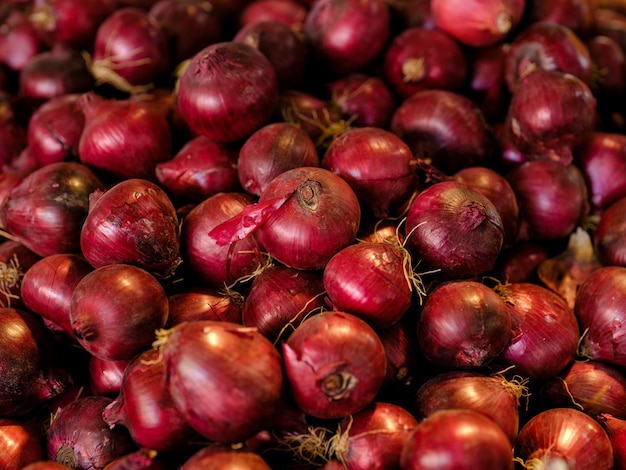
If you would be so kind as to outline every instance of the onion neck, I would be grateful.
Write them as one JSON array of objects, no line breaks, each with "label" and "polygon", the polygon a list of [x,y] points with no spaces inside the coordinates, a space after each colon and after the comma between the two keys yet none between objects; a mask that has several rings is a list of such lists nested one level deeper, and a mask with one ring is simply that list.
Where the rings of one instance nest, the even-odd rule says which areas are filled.
[{"label": "onion neck", "polygon": [[426,65],[424,57],[415,58],[410,58],[403,62],[402,67],[403,80],[405,83],[412,82],[417,82],[421,80],[425,77],[426,73],[425,65]]},{"label": "onion neck", "polygon": [[467,202],[464,202],[462,207],[459,212],[461,225],[461,230],[464,232],[470,232],[475,230],[489,218],[484,206],[474,201]]},{"label": "onion neck", "polygon": [[76,468],[76,456],[72,447],[68,444],[63,444],[57,451],[55,457],[55,461],[70,468]]},{"label": "onion neck", "polygon": [[319,206],[320,198],[320,193],[322,189],[320,182],[312,180],[307,180],[299,186],[295,192],[296,200],[301,207],[311,212],[316,212]]},{"label": "onion neck", "polygon": [[339,371],[325,377],[322,383],[322,388],[326,396],[327,396],[333,400],[339,400],[346,397],[354,387],[357,381],[353,375],[344,371]]}]

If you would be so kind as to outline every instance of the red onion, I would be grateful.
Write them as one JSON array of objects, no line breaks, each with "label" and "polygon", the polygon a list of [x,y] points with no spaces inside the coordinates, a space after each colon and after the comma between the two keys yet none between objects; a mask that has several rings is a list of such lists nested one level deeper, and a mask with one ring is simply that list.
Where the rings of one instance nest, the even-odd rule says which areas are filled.
[{"label": "red onion", "polygon": [[447,173],[453,173],[465,167],[483,164],[491,157],[493,150],[492,138],[482,113],[478,105],[463,95],[452,91],[432,89],[418,92],[403,101],[393,114],[390,129],[407,143],[415,155]]},{"label": "red onion", "polygon": [[126,427],[137,445],[160,452],[169,452],[182,450],[189,446],[192,438],[199,439],[194,430],[188,425],[183,416],[176,408],[167,386],[167,371],[165,363],[160,356],[160,352],[156,349],[151,349],[144,352],[128,363],[124,373],[120,391],[116,398],[103,409],[102,416],[105,422],[112,428],[120,425]]},{"label": "red onion", "polygon": [[29,121],[27,129],[27,142],[31,155],[41,166],[66,160],[78,160],[78,145],[84,126],[85,118],[79,102],[79,94],[65,94],[64,95],[50,99],[39,107],[32,115]]},{"label": "red onion", "polygon": [[0,464],[4,470],[20,470],[27,465],[44,459],[46,455],[42,430],[38,422],[32,419],[24,420],[20,420],[5,418],[0,418]]},{"label": "red onion", "polygon": [[626,464],[626,421],[614,417],[609,414],[602,414],[597,418],[607,433],[610,439],[614,457],[614,468],[624,468]]},{"label": "red onion", "polygon": [[3,170],[3,174],[7,173],[4,169],[11,166],[18,157],[20,153],[27,145],[27,132],[25,126],[20,124],[10,104],[8,103],[0,102],[0,166]]},{"label": "red onion", "polygon": [[332,257],[324,269],[323,278],[325,288],[333,309],[350,313],[364,320],[377,329],[388,328],[401,319],[411,306],[413,289],[412,268],[404,250],[390,243],[361,242],[344,248]]},{"label": "red onion", "polygon": [[321,163],[321,167],[331,171],[346,181],[354,191],[361,205],[361,209],[372,213],[377,218],[385,218],[406,202],[417,184],[417,177],[412,164],[414,160],[411,150],[407,144],[396,135],[388,131],[374,127],[359,127],[346,130],[334,138],[323,155]]},{"label": "red onion", "polygon": [[0,19],[3,25],[2,33],[0,33],[0,62],[13,71],[21,71],[29,62],[33,57],[43,49],[43,45],[38,36],[37,31],[30,22],[25,11],[17,7],[4,5],[0,10]]},{"label": "red onion", "polygon": [[218,226],[234,217],[239,216],[246,207],[255,201],[246,193],[218,193],[195,206],[183,220],[181,228],[181,249],[182,267],[190,270],[194,277],[199,283],[218,288],[229,286],[250,275],[267,261],[266,257],[258,241],[257,235],[253,233],[242,239],[231,243],[222,245],[218,243],[207,234]]},{"label": "red onion", "polygon": [[586,43],[592,62],[592,78],[591,87],[598,101],[598,106],[600,110],[607,109],[612,109],[615,105],[616,98],[623,98],[626,94],[626,53],[618,43],[613,39],[607,36],[597,35],[589,38]]},{"label": "red onion", "polygon": [[453,181],[444,181],[433,185],[421,192],[410,204],[405,227],[406,245],[414,260],[423,262],[427,269],[439,270],[441,276],[445,278],[470,278],[492,269],[500,252],[504,237],[502,220],[493,203],[479,192],[461,183]]},{"label": "red onion", "polygon": [[589,32],[593,24],[595,10],[599,2],[596,0],[559,0],[550,2],[546,2],[539,0],[529,0],[527,4],[527,9],[528,17],[532,22],[547,21],[560,24],[573,30],[575,33],[583,35]]},{"label": "red onion", "polygon": [[510,46],[510,43],[500,43],[495,45],[481,48],[474,51],[469,60],[468,69],[469,85],[470,89],[469,96],[472,96],[474,101],[478,103],[483,114],[488,122],[500,122],[506,113],[510,99],[510,94],[504,76],[504,62]]},{"label": "red onion", "polygon": [[60,162],[41,167],[28,175],[12,189],[0,210],[0,219],[5,230],[14,236],[27,247],[40,256],[62,253],[78,252],[80,248],[80,233],[89,209],[89,196],[94,190],[103,189],[103,184],[95,174],[86,166],[75,162]]},{"label": "red onion", "polygon": [[70,307],[70,320],[74,335],[80,344],[91,354],[105,360],[129,360],[150,346],[155,338],[155,330],[165,327],[168,314],[168,303],[165,291],[156,279],[146,271],[138,267],[119,263],[100,267],[84,276],[77,284],[72,295]]},{"label": "red onion", "polygon": [[127,366],[131,360],[113,361],[105,360],[95,356],[90,355],[88,367],[89,377],[89,387],[94,395],[100,395],[114,397],[118,395],[120,391],[124,372]]},{"label": "red onion", "polygon": [[572,149],[593,127],[595,120],[596,100],[588,86],[571,74],[564,74],[560,72],[537,69],[524,77],[513,94],[506,118],[506,129],[513,145],[532,159],[547,159],[556,161],[566,165],[572,162]]},{"label": "red onion", "polygon": [[79,141],[79,157],[82,162],[116,180],[135,178],[142,178],[152,181],[156,180],[155,171],[156,163],[171,159],[172,137],[169,125],[165,117],[159,113],[151,112],[151,108],[143,102],[129,99],[105,99],[91,91],[81,96],[81,103],[85,117],[85,125]]},{"label": "red onion", "polygon": [[300,409],[311,416],[324,419],[342,418],[362,410],[374,400],[384,381],[386,370],[386,358],[384,348],[377,334],[367,323],[355,316],[342,312],[325,312],[313,316],[304,321],[282,345],[287,380],[291,396]]},{"label": "red onion", "polygon": [[624,27],[626,24],[626,10],[623,8],[615,8],[606,6],[600,2],[594,13],[594,19],[593,23],[592,34],[599,35],[604,35],[616,40],[622,49],[626,50],[626,34],[624,34]]},{"label": "red onion", "polygon": [[273,265],[264,269],[255,277],[246,295],[242,310],[242,321],[245,326],[253,327],[270,340],[275,343],[288,337],[290,333],[298,327],[301,322],[311,315],[319,312],[325,306],[323,277],[317,272],[304,271],[277,265]]},{"label": "red onion", "polygon": [[459,90],[464,84],[467,77],[467,60],[459,44],[449,34],[437,29],[427,29],[423,27],[412,27],[405,30],[394,36],[385,52],[384,61],[384,76],[396,94],[403,98],[407,98],[417,92],[427,89]]},{"label": "red onion", "polygon": [[287,170],[308,166],[312,167],[319,166],[319,157],[315,145],[307,133],[300,126],[287,122],[277,122],[263,126],[248,137],[240,149],[237,164],[237,174],[242,187],[245,191],[254,196],[259,196],[274,177]]},{"label": "red onion", "polygon": [[105,466],[103,470],[170,470],[172,466],[168,459],[152,449],[140,448],[122,456],[116,458],[112,460]]},{"label": "red onion", "polygon": [[71,468],[102,469],[111,461],[135,449],[135,445],[126,429],[122,427],[110,429],[102,417],[103,410],[113,400],[107,397],[95,396],[90,396],[77,399],[60,410],[52,419],[47,434],[47,448],[48,458]]},{"label": "red onion", "polygon": [[179,223],[175,208],[163,189],[151,182],[136,178],[121,181],[104,191],[94,192],[89,199],[89,210],[80,234],[80,242],[83,255],[92,266],[99,267],[116,263],[125,263],[138,266],[159,277],[166,277],[172,274],[180,263],[179,234]]},{"label": "red onion", "polygon": [[525,7],[525,0],[492,0],[486,1],[474,0],[470,1],[464,0],[431,0],[431,8],[434,24],[443,31],[449,34],[465,45],[476,47],[482,47],[491,45],[502,40],[515,30],[522,18]]},{"label": "red onion", "polygon": [[599,261],[604,265],[614,265],[626,267],[626,243],[624,243],[624,234],[626,231],[626,196],[625,196],[613,203],[604,211],[596,228],[594,236],[594,247]]},{"label": "red onion", "polygon": [[439,410],[421,421],[405,443],[401,455],[401,470],[425,470],[431,468],[469,469],[482,468],[494,468],[511,470],[514,468],[513,453],[510,441],[504,432],[496,423],[479,412],[467,409]]},{"label": "red onion", "polygon": [[157,20],[146,11],[136,7],[119,7],[98,26],[94,41],[93,54],[88,65],[98,84],[107,83],[122,91],[130,92],[143,90],[152,87],[155,83],[160,81],[170,69],[170,60],[167,39]]},{"label": "red onion", "polygon": [[361,71],[372,62],[383,50],[390,35],[389,7],[384,0],[323,0],[314,2],[304,22],[304,34],[310,51],[322,64],[332,71],[340,75]]},{"label": "red onion", "polygon": [[546,245],[545,241],[531,240],[520,240],[511,247],[503,251],[496,264],[497,277],[505,283],[531,282],[538,283],[538,268],[542,262],[550,258],[551,254]]},{"label": "red onion", "polygon": [[626,337],[623,333],[623,326],[626,314],[625,304],[626,290],[626,267],[616,266],[605,266],[591,273],[579,287],[576,299],[575,310],[583,336],[580,341],[579,354],[583,357],[605,362],[620,367],[626,366],[626,349],[623,344]]},{"label": "red onion", "polygon": [[[269,418],[274,415],[282,398],[284,382],[281,358],[271,342],[254,329],[227,322],[205,320],[182,323],[164,333],[165,337],[162,353],[167,369],[169,391],[175,405],[190,426],[210,440],[223,443],[235,443],[251,437],[270,422]],[[212,400],[205,400],[208,393]]]},{"label": "red onion", "polygon": [[243,139],[268,122],[278,104],[278,81],[273,66],[262,52],[246,44],[231,41],[213,44],[203,49],[192,58],[179,80],[177,91],[177,105],[184,120],[194,132],[207,137],[217,142],[235,142]]},{"label": "red onion", "polygon": [[520,218],[519,239],[553,240],[567,238],[589,213],[588,193],[583,176],[578,167],[572,164],[566,165],[554,160],[534,160],[522,164],[507,173],[506,178],[511,186],[517,198],[520,210]]},{"label": "red onion", "polygon": [[253,22],[264,21],[278,21],[288,25],[295,31],[301,32],[308,12],[307,6],[302,2],[298,0],[252,0],[246,2],[238,15],[238,24],[242,27]]},{"label": "red onion", "polygon": [[[244,300],[243,296],[234,291],[222,292],[210,287],[189,287],[181,291],[168,296],[169,310],[168,320],[166,326],[171,327],[183,322],[184,321],[207,320],[224,321],[235,323],[242,324],[242,312]],[[248,298],[249,294],[248,292],[245,297]]]},{"label": "red onion", "polygon": [[534,416],[523,426],[518,435],[515,447],[515,456],[524,464],[539,465],[544,468],[574,468],[582,470],[608,470],[613,468],[613,453],[610,441],[606,433],[598,422],[580,411],[567,408],[552,408],[539,413]]},{"label": "red onion", "polygon": [[198,203],[219,192],[238,191],[240,187],[237,170],[238,148],[230,144],[216,143],[205,137],[199,136],[190,140],[169,160],[157,163],[155,170],[158,181],[175,201]]},{"label": "red onion", "polygon": [[530,379],[532,383],[545,381],[555,376],[575,358],[577,345],[580,334],[578,322],[573,312],[562,297],[550,290],[537,284],[522,283],[500,285],[497,289],[510,313],[512,321],[511,338],[499,360],[508,366],[513,365],[515,374]]},{"label": "red onion", "polygon": [[21,291],[24,275],[30,268],[34,264],[42,258],[20,242],[12,240],[5,240],[0,245],[0,306],[9,307],[21,308],[25,307]]},{"label": "red onion", "polygon": [[27,308],[58,327],[68,338],[72,338],[73,334],[69,315],[71,298],[75,287],[82,278],[93,270],[92,266],[86,261],[82,255],[71,253],[60,253],[47,256],[36,262],[25,272],[21,285],[21,294],[22,300]]},{"label": "red onion", "polygon": [[271,468],[259,454],[252,452],[229,449],[214,450],[210,447],[206,447],[193,454],[180,468],[180,470],[216,470],[229,469],[252,470],[271,470]]},{"label": "red onion", "polygon": [[68,374],[58,367],[58,358],[55,352],[53,339],[39,317],[27,311],[2,306],[0,310],[0,355],[3,373],[0,383],[0,418],[12,418],[26,415],[34,411],[47,400],[59,395],[65,391],[70,379]]},{"label": "red onion", "polygon": [[30,464],[23,467],[22,470],[67,470],[67,466],[56,462],[50,461],[45,461],[41,460],[43,461],[38,461]]}]

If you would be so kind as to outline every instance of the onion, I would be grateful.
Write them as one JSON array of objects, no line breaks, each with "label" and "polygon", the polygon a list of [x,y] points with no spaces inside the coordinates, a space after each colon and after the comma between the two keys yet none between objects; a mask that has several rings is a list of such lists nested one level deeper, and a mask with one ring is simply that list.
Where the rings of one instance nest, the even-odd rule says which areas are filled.
[{"label": "onion", "polygon": [[[210,440],[223,443],[235,443],[251,437],[270,422],[269,418],[276,412],[283,395],[284,381],[280,355],[271,342],[254,329],[227,322],[205,320],[201,321],[184,322],[165,332],[162,351],[167,370],[169,391],[175,406],[191,427]],[[211,396],[211,400],[206,400],[205,396]]]},{"label": "onion", "polygon": [[80,344],[91,354],[105,360],[129,360],[150,346],[155,337],[155,330],[165,327],[168,314],[168,303],[166,294],[163,288],[155,278],[145,270],[134,266],[118,263],[97,268],[82,278],[76,286],[72,295],[70,307],[70,320],[74,335]]},{"label": "onion", "polygon": [[292,27],[294,31],[301,32],[308,12],[308,8],[303,2],[296,0],[252,0],[245,3],[238,15],[238,24],[242,27],[248,24],[259,21],[278,21],[286,24]]},{"label": "onion", "polygon": [[102,417],[102,412],[107,405],[113,401],[109,398],[98,396],[89,396],[77,399],[60,410],[51,421],[47,434],[47,450],[48,458],[71,468],[95,469],[104,468],[110,461],[135,449],[135,445],[126,429],[121,427],[110,429]]},{"label": "onion", "polygon": [[556,161],[566,165],[572,162],[572,149],[583,138],[585,134],[593,129],[595,118],[596,100],[588,86],[571,74],[564,74],[560,72],[537,69],[524,77],[512,97],[506,119],[506,129],[513,145],[532,159],[547,159]]},{"label": "onion", "polygon": [[409,146],[396,135],[391,132],[376,127],[360,127],[345,130],[332,140],[322,158],[321,166],[338,175],[350,185],[359,200],[362,209],[372,213],[377,218],[386,218],[407,201],[417,183],[417,177],[412,164],[414,160]]},{"label": "onion", "polygon": [[532,417],[521,429],[516,440],[515,451],[516,458],[525,464],[541,465],[545,468],[574,468],[582,470],[591,469],[597,470],[613,468],[613,453],[610,441],[606,433],[597,421],[580,411],[567,408],[552,408],[539,413]]},{"label": "onion", "polygon": [[438,29],[427,29],[423,27],[414,27],[406,29],[393,37],[385,52],[384,61],[384,76],[396,94],[403,98],[407,98],[417,92],[427,89],[459,90],[464,84],[467,77],[468,66],[466,58],[459,44],[448,34]]},{"label": "onion", "polygon": [[[234,291],[222,292],[210,287],[201,287],[189,287],[180,292],[174,293],[168,297],[169,311],[168,320],[166,326],[171,327],[183,322],[184,321],[207,320],[224,321],[242,324],[242,312],[244,300],[243,296]],[[248,298],[249,292],[246,297]]]},{"label": "onion", "polygon": [[0,102],[0,164],[3,169],[2,175],[7,173],[4,169],[10,167],[27,145],[27,132],[26,127],[20,124],[10,104],[6,103]]},{"label": "onion", "polygon": [[93,270],[92,266],[81,255],[73,253],[60,253],[47,256],[33,264],[25,273],[22,279],[20,292],[22,300],[27,308],[58,327],[68,338],[72,338],[73,334],[69,316],[71,297],[76,286],[81,279]]},{"label": "onion", "polygon": [[609,414],[604,413],[598,416],[598,420],[602,425],[609,437],[613,451],[614,459],[614,468],[623,468],[626,464],[626,421],[616,418]]},{"label": "onion", "polygon": [[77,253],[80,249],[80,233],[89,209],[89,196],[93,191],[104,189],[103,182],[85,165],[74,162],[59,162],[42,167],[28,174],[20,183],[13,187],[0,209],[0,217],[3,228],[36,254],[43,256],[59,253]]},{"label": "onion", "polygon": [[515,30],[522,18],[526,2],[522,0],[459,1],[455,0],[431,0],[431,9],[433,20],[437,28],[449,34],[465,45],[476,47],[488,46],[503,40],[510,33]]},{"label": "onion", "polygon": [[47,461],[38,461],[30,464],[23,467],[22,470],[67,470],[68,466],[55,462],[45,460]]},{"label": "onion", "polygon": [[624,51],[626,46],[626,36],[624,33],[624,27],[626,24],[626,10],[618,8],[617,9],[605,6],[601,1],[595,10],[592,33],[598,35],[604,35],[609,37],[616,41]]},{"label": "onion", "polygon": [[389,9],[385,0],[323,0],[314,2],[304,22],[304,35],[311,52],[322,64],[335,73],[341,75],[361,71],[375,59],[383,50],[390,35]]},{"label": "onion", "polygon": [[252,470],[270,470],[271,468],[263,458],[258,453],[228,449],[215,450],[210,447],[206,447],[201,449],[191,456],[180,468],[180,470],[214,470],[229,469]]},{"label": "onion", "polygon": [[129,363],[133,359],[118,361],[105,360],[90,354],[88,367],[89,377],[89,387],[94,395],[98,395],[114,397],[118,395],[120,391],[124,372]]},{"label": "onion", "polygon": [[25,420],[21,420],[5,418],[0,418],[0,464],[4,470],[20,470],[30,464],[44,459],[46,454],[45,450],[43,434],[38,422],[32,419]]},{"label": "onion", "polygon": [[[272,64],[263,53],[246,44],[230,41],[213,44],[203,49],[191,58],[178,82],[177,95],[177,105],[184,120],[195,133],[205,136],[217,142],[235,142],[243,139],[268,122],[278,103],[278,80]],[[245,89],[247,93],[240,93]]]},{"label": "onion", "polygon": [[560,24],[569,28],[577,34],[585,35],[589,32],[593,24],[595,10],[599,2],[596,0],[559,0],[551,2],[543,2],[540,0],[530,0],[527,5],[527,11],[529,19],[533,22],[548,21]]},{"label": "onion", "polygon": [[483,114],[488,122],[500,122],[506,113],[510,99],[510,93],[504,77],[504,64],[510,45],[509,43],[501,43],[494,45],[477,49],[470,57],[468,68],[469,85],[470,89],[469,96],[472,96],[474,101],[478,103]]},{"label": "onion", "polygon": [[554,377],[576,357],[576,349],[580,333],[577,319],[565,300],[554,292],[537,284],[517,283],[501,285],[497,289],[509,311],[512,319],[511,339],[499,359],[508,366],[513,365],[515,374],[529,379],[533,385]]},{"label": "onion", "polygon": [[350,314],[335,311],[317,314],[304,321],[282,345],[282,349],[288,386],[293,400],[300,409],[311,416],[324,419],[342,418],[361,410],[373,402],[384,381],[386,370],[386,358],[384,348],[375,331],[364,321]]},{"label": "onion", "polygon": [[624,242],[624,233],[626,230],[626,195],[613,203],[604,211],[596,228],[594,236],[594,243],[595,251],[601,264],[606,265],[626,266],[626,245]]},{"label": "onion", "polygon": [[120,182],[104,191],[94,192],[89,199],[89,210],[80,234],[80,243],[83,255],[92,266],[100,267],[117,263],[126,263],[140,267],[159,277],[165,277],[171,275],[180,263],[179,234],[179,223],[175,208],[163,189],[151,182],[137,178],[132,178]]},{"label": "onion", "polygon": [[41,51],[44,47],[39,38],[36,30],[29,20],[26,12],[15,6],[4,6],[0,12],[0,19],[2,20],[3,30],[0,36],[0,62],[9,69],[15,71],[21,71],[35,55]]},{"label": "onion", "polygon": [[323,277],[317,272],[304,271],[278,265],[272,265],[262,270],[254,279],[246,295],[242,310],[242,321],[245,326],[253,327],[270,340],[275,343],[288,337],[292,330],[296,329],[302,321],[311,315],[319,312],[325,306]]},{"label": "onion", "polygon": [[151,449],[141,448],[112,460],[105,466],[103,470],[168,470],[172,468],[171,464],[166,457],[161,456],[157,451]]},{"label": "onion", "polygon": [[492,269],[500,252],[504,237],[502,220],[493,203],[479,192],[455,181],[445,181],[433,185],[421,192],[410,204],[405,227],[406,245],[414,260],[422,260],[428,269],[438,270],[443,278],[470,278]]},{"label": "onion", "polygon": [[453,469],[495,468],[512,470],[514,468],[513,453],[510,441],[504,432],[496,423],[479,412],[467,409],[439,410],[421,421],[405,443],[401,455],[401,470],[425,470],[430,468]]},{"label": "onion", "polygon": [[415,155],[447,173],[453,173],[465,167],[483,164],[493,155],[493,141],[483,115],[478,105],[463,95],[452,91],[432,89],[418,92],[403,101],[393,114],[390,129],[407,143]]},{"label": "onion", "polygon": [[277,122],[263,126],[246,139],[239,151],[237,163],[237,175],[243,189],[253,196],[259,196],[274,177],[287,170],[308,166],[312,167],[319,166],[319,157],[314,143],[305,130],[294,124],[287,122]]},{"label": "onion", "polygon": [[572,164],[566,165],[554,160],[535,160],[521,164],[507,173],[506,178],[511,186],[517,198],[520,210],[520,218],[519,239],[554,240],[566,238],[580,225],[589,212],[588,192],[583,176],[578,167]]},{"label": "onion", "polygon": [[607,36],[598,35],[588,39],[586,44],[592,60],[592,71],[595,72],[594,79],[591,84],[594,94],[598,100],[598,106],[601,110],[606,109],[612,109],[615,105],[615,98],[620,98],[625,96],[626,92],[626,87],[624,83],[624,77],[626,73],[626,53],[615,40]]},{"label": "onion", "polygon": [[156,164],[171,158],[172,136],[168,122],[161,114],[153,112],[149,106],[140,101],[128,99],[105,99],[91,91],[83,95],[80,100],[85,117],[85,125],[80,138],[78,150],[80,161],[115,180],[134,178],[141,178],[156,181],[155,170]]}]

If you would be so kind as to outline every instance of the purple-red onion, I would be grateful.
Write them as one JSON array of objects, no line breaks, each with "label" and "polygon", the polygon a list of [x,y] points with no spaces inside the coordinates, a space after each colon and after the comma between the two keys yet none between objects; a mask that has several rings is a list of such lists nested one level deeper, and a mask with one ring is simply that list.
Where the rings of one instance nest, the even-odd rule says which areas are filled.
[{"label": "purple-red onion", "polygon": [[[207,320],[224,321],[242,324],[242,312],[244,300],[243,296],[235,291],[221,292],[214,288],[201,286],[196,287],[191,286],[179,292],[174,293],[168,297],[169,309],[168,319],[166,327],[172,327],[184,321]],[[248,291],[245,298],[249,298],[250,294]]]},{"label": "purple-red onion", "polygon": [[594,235],[594,246],[599,262],[604,265],[626,266],[626,242],[624,235],[626,232],[626,195],[611,204],[603,213],[597,225]]}]

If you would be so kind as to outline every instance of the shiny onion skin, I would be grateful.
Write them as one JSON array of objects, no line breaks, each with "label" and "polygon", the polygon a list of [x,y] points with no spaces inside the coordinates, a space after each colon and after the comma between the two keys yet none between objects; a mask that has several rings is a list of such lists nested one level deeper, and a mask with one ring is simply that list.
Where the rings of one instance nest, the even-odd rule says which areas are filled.
[{"label": "shiny onion skin", "polygon": [[27,465],[45,459],[46,454],[43,435],[38,421],[31,419],[18,419],[0,418],[0,463],[2,470],[20,470]]},{"label": "shiny onion skin", "polygon": [[360,242],[346,247],[333,256],[327,264],[323,272],[324,287],[334,310],[351,313],[365,321],[375,328],[387,328],[398,322],[411,307],[413,290],[412,280],[407,278],[411,268],[401,248],[390,243]]},{"label": "shiny onion skin", "polygon": [[5,30],[0,38],[0,62],[10,70],[20,72],[26,65],[44,46],[39,38],[36,30],[29,20],[27,14],[19,8],[10,5],[2,14]]},{"label": "shiny onion skin", "polygon": [[510,43],[497,43],[497,44],[478,49],[471,55],[468,66],[469,96],[480,105],[480,108],[488,122],[497,124],[506,113],[510,98],[510,94],[504,78],[503,65]]},{"label": "shiny onion skin", "polygon": [[229,449],[214,450],[209,447],[201,449],[191,456],[180,468],[180,470],[271,470],[271,468],[263,458],[255,452],[241,451]]},{"label": "shiny onion skin", "polygon": [[114,398],[119,394],[123,378],[124,372],[132,359],[119,361],[114,361],[104,360],[90,354],[88,367],[89,379],[89,388],[94,395],[108,396]]},{"label": "shiny onion skin", "polygon": [[552,408],[534,415],[522,428],[517,437],[515,447],[515,456],[527,464],[534,462],[547,468],[575,468],[579,470],[609,470],[613,468],[613,452],[608,435],[597,421],[580,411],[567,408]]},{"label": "shiny onion skin", "polygon": [[203,49],[191,58],[178,82],[177,89],[177,106],[183,119],[196,134],[205,136],[216,142],[236,142],[244,139],[269,121],[278,103],[278,81],[274,70],[269,60],[258,50],[246,44],[229,41],[212,44]]},{"label": "shiny onion skin", "polygon": [[405,245],[415,261],[421,260],[428,269],[439,270],[438,275],[446,279],[472,278],[492,269],[501,250],[504,238],[504,230],[501,217],[493,203],[479,192],[461,183],[453,181],[444,181],[433,185],[419,193],[409,205],[405,229],[406,241]]},{"label": "shiny onion skin", "polygon": [[237,21],[240,26],[259,21],[278,21],[293,27],[295,31],[301,31],[309,8],[302,2],[295,0],[253,0],[245,3],[238,15]]},{"label": "shiny onion skin", "polygon": [[134,265],[144,269],[159,277],[166,277],[172,274],[180,263],[180,247],[179,222],[175,207],[163,189],[152,182],[138,178],[131,178],[117,183],[105,190],[92,193],[89,202],[89,210],[80,234],[80,244],[82,253],[89,263],[96,268],[117,263],[124,263]]},{"label": "shiny onion skin", "polygon": [[446,368],[479,368],[487,365],[503,352],[510,340],[511,317],[503,301],[494,290],[476,281],[453,280],[439,284],[430,291],[425,299],[417,321],[417,338],[422,352],[432,364]]},{"label": "shiny onion skin", "polygon": [[42,167],[32,172],[13,187],[0,209],[0,218],[3,228],[36,254],[43,256],[59,253],[78,253],[80,249],[80,233],[89,209],[89,195],[94,191],[104,189],[104,185],[95,173],[83,164],[74,162],[59,162]]},{"label": "shiny onion skin", "polygon": [[224,321],[242,324],[242,310],[244,299],[242,295],[234,291],[226,293],[220,291],[214,288],[202,286],[190,286],[182,291],[174,293],[168,296],[169,311],[168,320],[166,326],[168,328],[184,321],[203,320],[209,320]]},{"label": "shiny onion skin", "polygon": [[453,470],[469,470],[481,468],[512,470],[514,466],[512,446],[504,431],[493,421],[479,412],[467,409],[439,410],[421,421],[405,443],[401,455],[400,470],[426,470],[430,469]]},{"label": "shiny onion skin", "polygon": [[236,443],[251,437],[267,425],[279,406],[284,392],[284,375],[280,355],[272,343],[254,329],[227,322],[206,320],[182,323],[167,331],[162,351],[167,370],[169,391],[175,406],[183,416],[189,425],[206,438],[218,443]]},{"label": "shiny onion skin", "polygon": [[288,386],[293,400],[300,409],[311,416],[323,419],[342,418],[361,410],[373,402],[385,379],[386,367],[386,359],[384,347],[376,333],[367,323],[353,315],[335,311],[317,314],[304,321],[282,345],[282,350]]},{"label": "shiny onion skin", "polygon": [[579,352],[582,357],[606,362],[618,367],[626,367],[626,347],[623,342],[626,338],[623,331],[623,326],[626,315],[626,267],[616,266],[605,266],[591,273],[579,287],[576,299],[575,312],[579,322],[581,331],[585,333],[580,342]]},{"label": "shiny onion skin", "polygon": [[82,278],[76,286],[73,292],[70,305],[70,319],[75,338],[91,354],[105,360],[127,360],[131,359],[149,347],[155,338],[155,330],[165,327],[168,315],[168,301],[164,289],[155,277],[148,272],[138,267],[119,263],[98,267]]},{"label": "shiny onion skin", "polygon": [[598,420],[606,431],[609,437],[613,451],[615,465],[614,469],[626,468],[626,420],[616,418],[609,414],[604,413],[598,416]]},{"label": "shiny onion skin", "polygon": [[346,181],[354,191],[361,205],[362,210],[366,210],[379,219],[388,217],[409,199],[417,183],[418,179],[412,164],[414,157],[408,145],[394,133],[376,127],[355,127],[344,131],[334,137],[322,157],[321,167],[333,172]]},{"label": "shiny onion skin", "polygon": [[599,260],[604,265],[610,265],[626,267],[626,242],[624,235],[626,232],[626,195],[613,203],[603,212],[594,233],[594,247]]}]

